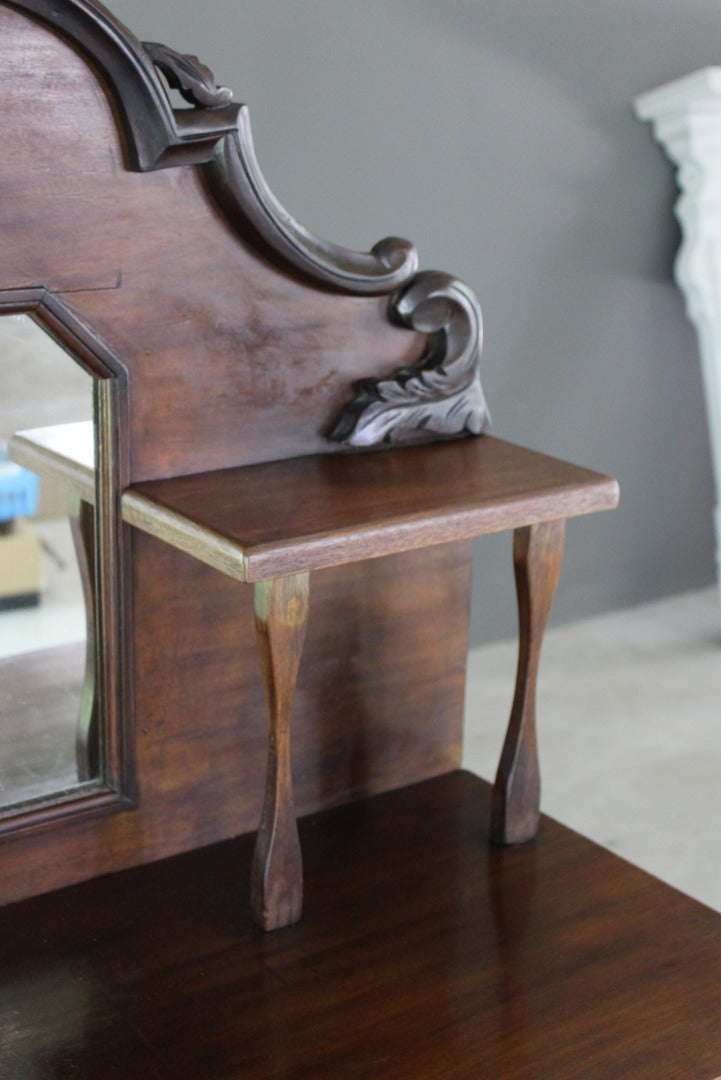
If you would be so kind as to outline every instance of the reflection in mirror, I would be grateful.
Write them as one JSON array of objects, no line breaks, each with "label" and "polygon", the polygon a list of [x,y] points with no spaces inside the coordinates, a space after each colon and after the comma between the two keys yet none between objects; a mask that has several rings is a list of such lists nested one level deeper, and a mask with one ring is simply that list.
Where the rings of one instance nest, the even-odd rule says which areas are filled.
[{"label": "reflection in mirror", "polygon": [[7,443],[17,431],[92,420],[92,379],[44,330],[25,315],[0,317],[0,810],[65,791],[97,774],[97,753],[87,745],[87,729],[95,703],[92,684],[94,644],[86,596],[92,592],[93,511],[55,475],[43,472],[38,476],[7,459]]}]

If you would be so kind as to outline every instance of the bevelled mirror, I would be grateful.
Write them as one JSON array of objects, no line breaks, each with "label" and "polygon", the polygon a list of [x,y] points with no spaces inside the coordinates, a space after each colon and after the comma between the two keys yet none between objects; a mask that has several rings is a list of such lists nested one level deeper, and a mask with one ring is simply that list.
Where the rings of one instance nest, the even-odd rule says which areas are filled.
[{"label": "bevelled mirror", "polygon": [[[95,507],[98,383],[39,323],[23,312],[0,317],[0,633],[0,832],[11,830],[93,797],[106,787],[107,710],[103,698],[103,639],[101,609],[112,614],[115,606],[111,595],[101,605],[100,555]],[[57,467],[55,450],[62,445],[75,468]]]}]

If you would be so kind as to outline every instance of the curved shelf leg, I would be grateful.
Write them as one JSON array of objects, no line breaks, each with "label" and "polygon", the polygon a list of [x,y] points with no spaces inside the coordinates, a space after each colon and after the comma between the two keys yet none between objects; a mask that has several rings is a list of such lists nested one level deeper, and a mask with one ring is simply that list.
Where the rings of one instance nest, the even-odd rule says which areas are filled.
[{"label": "curved shelf leg", "polygon": [[303,885],[302,858],[297,828],[292,785],[290,727],[292,699],[306,632],[308,610],[309,576],[303,573],[259,583],[255,585],[255,624],[269,712],[269,741],[265,798],[253,860],[251,884],[251,903],[254,919],[264,930],[272,930],[298,922],[302,911]]},{"label": "curved shelf leg", "polygon": [[536,835],[540,810],[540,781],[535,718],[537,674],[542,642],[562,563],[565,521],[560,520],[519,528],[514,533],[513,553],[519,616],[519,653],[515,693],[508,727],[493,791],[491,815],[491,838],[493,842],[505,844],[523,843]]},{"label": "curved shelf leg", "polygon": [[76,760],[79,780],[83,781],[95,778],[99,775],[100,763],[100,740],[96,674],[95,579],[95,513],[93,505],[72,494],[69,500],[69,517],[72,536],[81,579],[86,615],[86,655],[84,679],[76,731]]}]

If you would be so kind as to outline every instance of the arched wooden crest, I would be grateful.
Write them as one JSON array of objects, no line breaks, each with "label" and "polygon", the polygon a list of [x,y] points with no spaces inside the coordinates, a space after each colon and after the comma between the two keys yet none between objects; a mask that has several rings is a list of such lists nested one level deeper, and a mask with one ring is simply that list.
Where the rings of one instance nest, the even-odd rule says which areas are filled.
[{"label": "arched wooden crest", "polygon": [[[102,5],[91,0],[11,0],[11,5],[31,13],[59,30],[94,61],[108,78],[122,121],[129,167],[141,171],[191,164],[203,165],[210,190],[228,219],[247,236],[249,231],[275,260],[314,281],[351,295],[389,295],[389,319],[428,336],[428,347],[419,362],[379,379],[365,379],[349,392],[349,403],[328,435],[332,440],[356,447],[369,447],[385,443],[408,443],[438,437],[483,433],[491,421],[480,382],[482,323],[479,302],[469,287],[449,275],[434,271],[418,272],[417,252],[409,242],[395,237],[382,240],[367,253],[356,253],[323,240],[302,227],[280,204],[267,185],[255,155],[247,107],[231,103],[231,90],[216,85],[211,71],[192,56],[186,56],[158,43],[141,43]],[[183,96],[189,107],[174,109],[158,72]]]}]

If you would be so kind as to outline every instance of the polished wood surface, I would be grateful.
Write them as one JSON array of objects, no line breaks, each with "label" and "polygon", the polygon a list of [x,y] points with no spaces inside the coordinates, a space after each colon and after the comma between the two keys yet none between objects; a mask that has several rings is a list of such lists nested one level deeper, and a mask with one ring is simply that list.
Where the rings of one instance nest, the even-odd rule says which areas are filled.
[{"label": "polished wood surface", "polygon": [[618,502],[618,485],[613,479],[494,438],[484,437],[364,455],[314,456],[136,485],[123,494],[123,518],[243,580],[253,581],[411,549],[611,508]]},{"label": "polished wood surface", "polygon": [[718,915],[545,817],[536,843],[513,848],[485,846],[489,786],[465,773],[454,774],[300,822],[301,836],[309,868],[304,921],[272,936],[253,930],[246,893],[237,883],[251,865],[251,836],[12,906],[0,912],[0,1076],[5,1080],[116,1080],[284,1080],[350,1077],[366,1080],[708,1080],[721,1076],[721,920]]},{"label": "polished wood surface", "polygon": [[[427,336],[390,323],[387,296],[343,295],[273,263],[251,235],[240,235],[219,209],[200,167],[174,168],[149,174],[131,172],[126,134],[102,65],[88,62],[88,53],[9,2],[0,4],[0,70],[3,86],[0,312],[31,311],[99,380],[101,452],[115,483],[107,502],[133,481],[339,448],[325,438],[341,414],[357,379],[386,375],[423,355]],[[206,843],[258,826],[266,765],[265,711],[250,597],[242,597],[224,577],[149,537],[119,526],[103,534],[100,582],[119,589],[117,625],[106,629],[98,675],[119,722],[105,732],[106,769],[120,797],[77,806],[74,821],[42,830],[51,813],[34,812],[24,832],[1,838],[0,903]],[[466,543],[406,558],[403,581],[395,557],[324,574],[314,587],[315,624],[310,627],[295,704],[293,760],[298,808],[328,806],[445,770],[460,761],[471,551]],[[441,647],[435,637],[440,603],[448,605]]]}]

